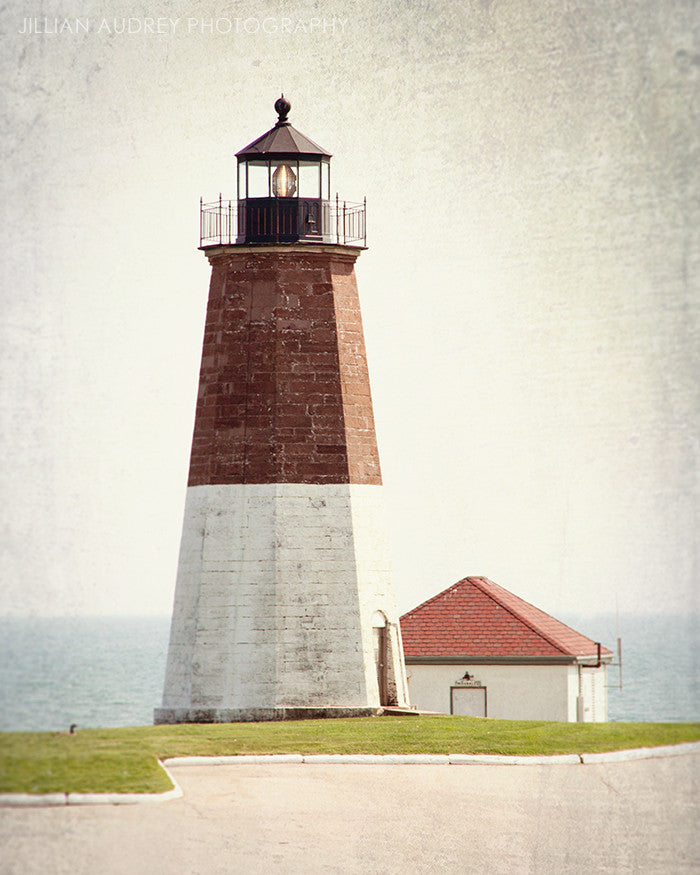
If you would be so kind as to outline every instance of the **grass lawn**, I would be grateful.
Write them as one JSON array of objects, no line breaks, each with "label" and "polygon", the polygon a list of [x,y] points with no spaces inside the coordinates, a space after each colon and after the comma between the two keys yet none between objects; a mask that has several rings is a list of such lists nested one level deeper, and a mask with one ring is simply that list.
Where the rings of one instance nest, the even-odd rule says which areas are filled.
[{"label": "grass lawn", "polygon": [[170,789],[170,782],[158,765],[156,760],[174,756],[288,753],[358,753],[381,754],[412,753],[537,755],[596,752],[665,745],[700,740],[700,723],[618,723],[578,724],[537,721],[512,721],[450,716],[386,716],[382,717],[261,723],[211,724],[78,730],[74,735],[58,733],[0,733],[0,793],[99,792],[158,792]]}]

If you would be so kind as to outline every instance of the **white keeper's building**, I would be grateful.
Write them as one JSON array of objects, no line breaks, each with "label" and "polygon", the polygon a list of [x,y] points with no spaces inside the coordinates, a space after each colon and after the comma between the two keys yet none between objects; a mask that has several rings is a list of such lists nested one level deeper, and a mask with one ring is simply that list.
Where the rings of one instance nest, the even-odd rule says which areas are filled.
[{"label": "white keeper's building", "polygon": [[606,667],[614,656],[609,650],[484,577],[467,577],[405,614],[400,620],[411,705],[421,710],[452,714],[520,720],[545,720],[569,722],[602,722],[607,720]]}]

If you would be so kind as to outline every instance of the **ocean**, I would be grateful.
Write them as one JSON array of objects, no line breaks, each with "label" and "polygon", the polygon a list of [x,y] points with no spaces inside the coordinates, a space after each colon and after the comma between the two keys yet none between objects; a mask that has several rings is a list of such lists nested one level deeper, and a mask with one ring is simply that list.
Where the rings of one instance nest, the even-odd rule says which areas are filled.
[{"label": "ocean", "polygon": [[[160,705],[170,622],[168,617],[81,617],[77,618],[0,618],[0,730],[62,730],[75,723],[82,728],[113,727],[151,724],[154,707]],[[619,624],[622,641],[622,691],[618,687],[618,667],[608,669],[610,721],[700,721],[700,704],[697,675],[698,615],[674,616],[621,615]],[[576,617],[561,617],[573,627],[616,651],[616,621],[614,616]]]},{"label": "ocean", "polygon": [[700,688],[698,682],[698,651],[700,624],[700,614],[674,615],[621,614],[618,623],[613,613],[586,617],[574,615],[558,616],[562,621],[596,641],[600,642],[616,654],[617,628],[622,642],[622,690],[619,689],[619,667],[615,665],[608,668],[608,717],[610,721],[636,721],[687,722],[700,720]]}]

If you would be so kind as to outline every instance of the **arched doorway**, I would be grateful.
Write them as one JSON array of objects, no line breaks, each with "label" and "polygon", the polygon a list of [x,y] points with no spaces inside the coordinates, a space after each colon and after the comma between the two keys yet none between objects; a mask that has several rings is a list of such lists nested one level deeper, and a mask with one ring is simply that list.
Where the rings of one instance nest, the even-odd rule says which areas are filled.
[{"label": "arched doorway", "polygon": [[376,611],[372,617],[375,664],[376,664],[380,706],[389,705],[388,686],[388,663],[389,659],[388,648],[388,626],[386,616],[380,611]]}]

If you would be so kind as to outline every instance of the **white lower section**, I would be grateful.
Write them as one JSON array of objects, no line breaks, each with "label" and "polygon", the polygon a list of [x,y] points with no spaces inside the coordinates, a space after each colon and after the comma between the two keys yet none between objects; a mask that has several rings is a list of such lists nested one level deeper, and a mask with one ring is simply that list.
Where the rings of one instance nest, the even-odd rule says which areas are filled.
[{"label": "white lower section", "polygon": [[[468,714],[476,715],[476,710],[485,700],[486,716],[492,718],[575,722],[578,691],[578,667],[569,665],[498,665],[465,663],[445,665],[408,664],[407,670],[411,703],[419,709],[443,713]],[[582,668],[582,682],[585,722],[599,722],[607,720],[606,669],[603,665],[598,669]],[[486,691],[472,687],[460,687],[459,682],[467,671]]]},{"label": "white lower section", "polygon": [[372,621],[375,611],[383,612],[389,624],[390,677],[389,686],[397,703],[406,704],[406,687],[388,547],[385,536],[381,485],[250,484],[188,487],[163,700],[164,709],[232,709],[318,707],[377,707],[380,703]]}]

